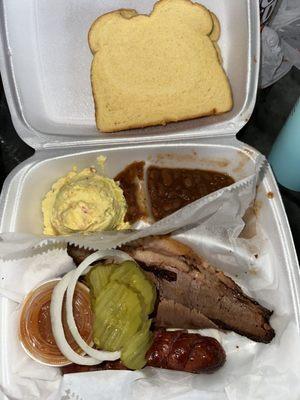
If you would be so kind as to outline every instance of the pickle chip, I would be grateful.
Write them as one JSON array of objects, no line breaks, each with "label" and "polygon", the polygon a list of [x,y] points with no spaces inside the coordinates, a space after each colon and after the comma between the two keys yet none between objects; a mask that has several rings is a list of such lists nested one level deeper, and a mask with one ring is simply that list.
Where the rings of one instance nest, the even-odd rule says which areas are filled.
[{"label": "pickle chip", "polygon": [[152,343],[153,339],[153,335],[150,331],[151,320],[148,320],[144,325],[141,330],[138,331],[125,345],[121,353],[121,360],[126,367],[130,369],[135,370],[143,368],[146,364],[146,360],[145,356]]},{"label": "pickle chip", "polygon": [[124,345],[141,327],[145,320],[145,316],[143,312],[143,307],[139,298],[139,295],[127,286],[117,282],[110,282],[102,291],[96,300],[94,311],[95,317],[93,328],[93,336],[95,344],[100,348],[110,351],[116,351],[122,349]]},{"label": "pickle chip", "polygon": [[131,261],[124,261],[119,267],[114,269],[110,277],[110,281],[115,281],[120,282],[126,284],[131,288],[137,292],[142,296],[145,306],[145,310],[146,314],[150,314],[153,312],[156,298],[156,290],[154,285],[149,281],[141,270],[135,262]]},{"label": "pickle chip", "polygon": [[106,265],[100,264],[96,264],[88,273],[85,277],[85,281],[90,289],[91,303],[93,311],[94,309],[95,301],[97,297],[108,283],[111,275],[113,271],[119,265],[115,264],[110,264]]}]

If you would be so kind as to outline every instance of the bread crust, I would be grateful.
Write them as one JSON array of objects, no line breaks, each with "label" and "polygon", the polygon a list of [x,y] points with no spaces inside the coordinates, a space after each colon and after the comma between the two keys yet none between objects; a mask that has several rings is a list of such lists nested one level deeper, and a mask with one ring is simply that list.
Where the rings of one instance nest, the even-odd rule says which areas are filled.
[{"label": "bread crust", "polygon": [[212,41],[216,42],[219,40],[221,33],[221,28],[219,20],[216,15],[212,12],[210,12],[213,22],[213,28],[209,36]]}]

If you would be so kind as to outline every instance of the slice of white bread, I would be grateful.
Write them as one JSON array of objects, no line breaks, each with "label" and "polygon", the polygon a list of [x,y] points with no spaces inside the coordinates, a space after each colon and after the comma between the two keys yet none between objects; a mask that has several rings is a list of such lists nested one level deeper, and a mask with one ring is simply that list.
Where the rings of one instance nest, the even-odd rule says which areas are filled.
[{"label": "slice of white bread", "polygon": [[189,0],[161,0],[156,3],[150,16],[137,14],[135,10],[118,10],[99,17],[93,24],[89,33],[89,45],[94,56],[91,69],[91,80],[96,112],[96,122],[98,129],[104,132],[110,132],[142,127],[195,118],[208,115],[224,113],[232,108],[232,97],[229,82],[219,60],[214,44],[209,35],[213,33],[215,25],[211,14],[205,7]]}]

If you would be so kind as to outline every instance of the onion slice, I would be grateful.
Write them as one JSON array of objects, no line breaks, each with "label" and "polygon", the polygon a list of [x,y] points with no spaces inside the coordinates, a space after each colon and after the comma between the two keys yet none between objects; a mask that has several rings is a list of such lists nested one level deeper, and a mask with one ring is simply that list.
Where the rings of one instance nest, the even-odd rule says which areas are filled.
[{"label": "onion slice", "polygon": [[57,345],[62,354],[70,361],[77,364],[82,365],[96,365],[101,362],[97,359],[89,357],[85,357],[78,354],[73,350],[67,341],[64,332],[62,321],[62,313],[63,299],[72,275],[73,275],[74,271],[72,270],[61,279],[61,280],[55,287],[52,294],[50,306],[50,313],[52,328],[53,335],[55,339]]},{"label": "onion slice", "polygon": [[92,263],[99,260],[109,258],[113,258],[117,261],[128,261],[126,260],[135,261],[127,253],[117,250],[105,250],[103,251],[98,251],[92,254],[85,259],[76,269],[72,271],[73,273],[69,281],[67,289],[66,309],[67,311],[67,320],[68,326],[72,335],[76,342],[85,353],[97,360],[101,361],[113,361],[120,358],[120,352],[99,351],[89,346],[82,338],[77,328],[73,313],[73,298],[76,284],[80,276],[85,274],[89,270]]}]

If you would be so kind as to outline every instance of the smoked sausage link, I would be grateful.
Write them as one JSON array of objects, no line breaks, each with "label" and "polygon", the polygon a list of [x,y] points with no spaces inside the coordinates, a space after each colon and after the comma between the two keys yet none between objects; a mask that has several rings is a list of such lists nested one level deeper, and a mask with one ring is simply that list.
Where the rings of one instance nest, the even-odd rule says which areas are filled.
[{"label": "smoked sausage link", "polygon": [[215,371],[224,365],[226,358],[225,352],[220,344],[216,339],[196,334],[189,333],[185,331],[174,331],[170,332],[162,331],[156,331],[153,343],[146,355],[147,362],[147,366],[169,369],[194,373],[200,373],[204,372],[209,373]]}]

